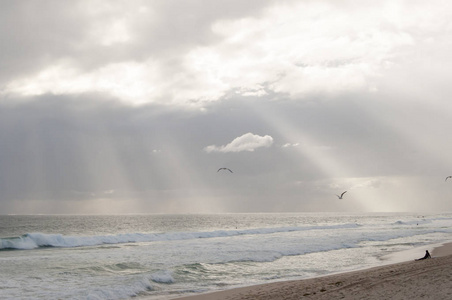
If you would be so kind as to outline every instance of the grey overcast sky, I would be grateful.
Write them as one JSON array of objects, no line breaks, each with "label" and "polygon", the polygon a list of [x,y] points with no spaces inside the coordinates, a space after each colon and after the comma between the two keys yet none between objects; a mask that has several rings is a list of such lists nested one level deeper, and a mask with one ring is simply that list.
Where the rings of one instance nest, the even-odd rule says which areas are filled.
[{"label": "grey overcast sky", "polygon": [[[452,180],[444,181],[452,173],[452,1],[423,0],[353,1],[238,0],[68,1],[51,0],[23,1],[4,0],[0,4],[0,214],[67,213],[105,214],[122,213],[295,212],[326,211],[452,211]],[[230,168],[235,173],[216,171],[221,167]],[[335,196],[346,190],[341,201]]]}]

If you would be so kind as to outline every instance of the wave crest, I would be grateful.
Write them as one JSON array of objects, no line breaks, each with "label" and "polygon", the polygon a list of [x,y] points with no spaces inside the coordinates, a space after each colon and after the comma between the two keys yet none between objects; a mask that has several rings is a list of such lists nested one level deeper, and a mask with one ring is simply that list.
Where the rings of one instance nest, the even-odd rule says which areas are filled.
[{"label": "wave crest", "polygon": [[185,240],[207,238],[213,238],[230,237],[244,235],[253,235],[270,234],[286,232],[314,230],[358,228],[361,225],[354,224],[347,224],[324,226],[288,227],[263,228],[240,230],[220,230],[204,232],[179,232],[157,233],[133,233],[112,235],[94,236],[68,236],[60,234],[28,233],[20,237],[0,238],[0,250],[29,250],[42,247],[60,247],[69,248],[73,247],[94,246],[109,244],[118,244],[161,241],[180,240]]}]

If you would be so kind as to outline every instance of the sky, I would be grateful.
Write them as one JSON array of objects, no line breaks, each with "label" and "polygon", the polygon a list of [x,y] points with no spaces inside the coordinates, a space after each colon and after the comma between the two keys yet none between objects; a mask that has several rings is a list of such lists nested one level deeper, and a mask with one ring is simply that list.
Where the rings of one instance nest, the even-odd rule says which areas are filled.
[{"label": "sky", "polygon": [[[452,180],[444,181],[452,172],[452,2],[437,0],[426,1],[270,0],[183,0],[122,1],[72,0],[0,1],[0,214],[106,214],[139,213],[337,212],[452,212]],[[342,200],[337,196],[346,191]]]}]

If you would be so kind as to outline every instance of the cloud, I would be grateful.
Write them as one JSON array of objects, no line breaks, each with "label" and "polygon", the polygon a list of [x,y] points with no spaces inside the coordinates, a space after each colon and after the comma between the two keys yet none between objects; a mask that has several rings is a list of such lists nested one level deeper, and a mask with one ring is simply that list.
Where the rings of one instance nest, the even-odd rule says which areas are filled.
[{"label": "cloud", "polygon": [[287,143],[281,146],[282,148],[297,147],[301,144],[298,143]]},{"label": "cloud", "polygon": [[262,147],[270,147],[273,143],[273,138],[268,135],[263,136],[255,135],[251,133],[248,133],[236,138],[230,143],[224,146],[220,146],[212,145],[205,147],[204,149],[207,153],[216,152],[228,153],[229,152],[238,152],[247,151],[252,152],[256,149]]},{"label": "cloud", "polygon": [[[346,1],[339,4],[335,1],[286,1],[282,3],[255,1],[245,4],[232,1],[222,4],[182,5],[174,1],[153,2],[135,1],[136,5],[128,5],[121,1],[103,5],[82,0],[74,12],[58,4],[56,13],[51,9],[47,9],[43,18],[28,20],[29,15],[22,12],[39,10],[36,15],[42,16],[42,8],[35,6],[25,10],[25,4],[16,4],[0,15],[5,18],[4,30],[0,30],[0,38],[7,47],[6,54],[0,54],[1,61],[7,62],[7,67],[0,70],[0,78],[3,89],[0,93],[26,96],[47,94],[68,95],[87,93],[108,94],[130,104],[146,104],[151,103],[189,105],[209,103],[223,99],[232,90],[242,95],[262,97],[271,92],[287,95],[294,100],[304,99],[311,95],[335,95],[352,92],[370,92],[379,90],[379,80],[385,71],[398,67],[401,58],[414,56],[427,38],[433,41],[448,40],[442,33],[449,16],[447,8],[436,11],[434,4],[419,2],[412,8],[393,1],[385,1],[377,6],[370,3],[352,5]],[[20,23],[13,39],[9,30],[16,20]],[[36,22],[39,35],[32,31]]]},{"label": "cloud", "polygon": [[[450,135],[452,46],[450,36],[451,5],[442,0],[422,1],[384,0],[380,2],[342,0],[296,1],[292,0],[214,1],[139,0],[111,2],[78,0],[69,5],[51,1],[0,1],[0,141],[0,211],[7,213],[92,212],[94,206],[100,213],[146,211],[150,212],[203,211],[202,205],[193,205],[191,200],[205,201],[206,208],[219,211],[370,210],[423,208],[426,199],[449,199],[452,191],[443,179],[452,168]],[[222,165],[236,170],[233,189],[212,175]],[[451,209],[446,200],[438,200],[436,205],[427,204],[429,209]],[[399,205],[400,199],[423,200],[418,206]],[[338,201],[334,195],[348,189],[347,199],[357,202]],[[283,207],[275,200],[285,198]],[[330,208],[325,201],[332,200]]]}]

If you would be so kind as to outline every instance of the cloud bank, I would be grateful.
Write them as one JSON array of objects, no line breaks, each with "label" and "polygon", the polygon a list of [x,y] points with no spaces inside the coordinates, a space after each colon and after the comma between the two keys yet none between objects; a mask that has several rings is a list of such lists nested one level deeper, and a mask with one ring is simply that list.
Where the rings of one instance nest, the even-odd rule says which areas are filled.
[{"label": "cloud bank", "polygon": [[[14,52],[13,47],[30,50],[24,61],[35,58],[20,76],[1,74],[6,80],[0,93],[27,96],[36,96],[50,93],[58,95],[71,95],[83,93],[99,93],[108,94],[130,104],[156,103],[178,105],[205,104],[220,100],[232,90],[245,97],[252,95],[263,96],[271,92],[288,94],[294,101],[314,95],[332,95],[361,91],[374,92],[378,90],[378,80],[386,70],[397,67],[407,55],[416,55],[419,45],[433,42],[447,44],[448,37],[442,31],[450,16],[441,5],[418,1],[407,7],[400,1],[381,1],[378,5],[365,1],[359,3],[330,1],[289,1],[240,3],[241,9],[237,9],[235,1],[197,5],[187,5],[182,13],[180,3],[174,1],[152,2],[134,1],[135,5],[127,5],[121,1],[106,5],[82,1],[72,11],[58,7],[62,15],[45,12],[49,22],[40,23],[39,31],[45,33],[42,40],[61,41],[44,45],[26,32],[18,32],[19,37],[5,44],[8,51],[0,55],[0,59],[10,64],[19,60],[21,53]],[[34,22],[25,19],[17,19],[18,27],[32,30]],[[9,15],[22,13],[19,3],[4,12]],[[36,67],[34,60],[43,64]],[[54,22],[65,26],[53,26]]]}]

